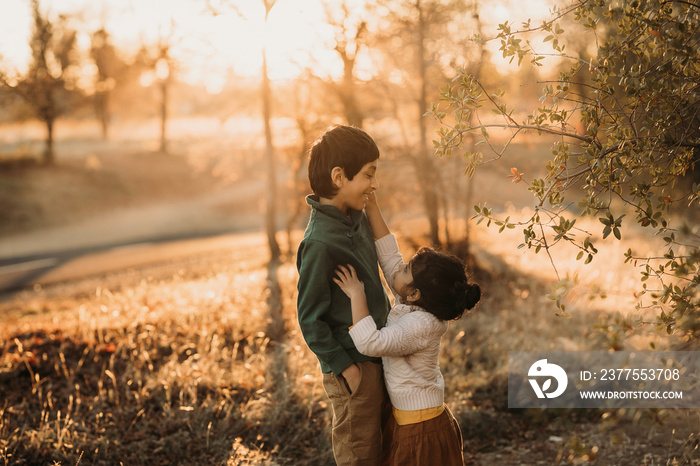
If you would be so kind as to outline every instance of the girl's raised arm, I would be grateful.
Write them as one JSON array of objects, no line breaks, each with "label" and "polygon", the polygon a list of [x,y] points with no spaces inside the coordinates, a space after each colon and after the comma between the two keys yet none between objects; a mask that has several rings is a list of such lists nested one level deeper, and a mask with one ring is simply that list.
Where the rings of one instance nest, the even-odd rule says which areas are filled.
[{"label": "girl's raised arm", "polygon": [[375,239],[379,239],[388,235],[392,233],[391,232],[382,214],[378,204],[375,191],[368,195],[368,200],[365,205],[365,212],[367,216]]}]

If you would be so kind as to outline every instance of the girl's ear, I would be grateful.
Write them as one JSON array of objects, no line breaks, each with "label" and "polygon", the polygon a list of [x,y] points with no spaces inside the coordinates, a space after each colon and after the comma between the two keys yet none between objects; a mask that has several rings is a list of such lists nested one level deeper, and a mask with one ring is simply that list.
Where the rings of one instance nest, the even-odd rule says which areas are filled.
[{"label": "girl's ear", "polygon": [[418,288],[413,288],[413,290],[407,295],[406,300],[407,303],[414,303],[420,300],[421,296],[420,290],[416,289]]},{"label": "girl's ear", "polygon": [[343,168],[337,166],[332,169],[331,174],[331,179],[333,183],[337,188],[341,188],[346,178],[345,173]]}]

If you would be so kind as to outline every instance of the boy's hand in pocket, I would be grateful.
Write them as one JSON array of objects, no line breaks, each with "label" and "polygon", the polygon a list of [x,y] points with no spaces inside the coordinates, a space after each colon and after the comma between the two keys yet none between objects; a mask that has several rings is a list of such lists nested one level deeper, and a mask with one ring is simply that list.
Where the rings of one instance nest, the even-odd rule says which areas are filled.
[{"label": "boy's hand in pocket", "polygon": [[361,379],[361,374],[359,368],[356,364],[351,364],[341,374],[345,380],[351,393],[355,393],[359,386]]}]

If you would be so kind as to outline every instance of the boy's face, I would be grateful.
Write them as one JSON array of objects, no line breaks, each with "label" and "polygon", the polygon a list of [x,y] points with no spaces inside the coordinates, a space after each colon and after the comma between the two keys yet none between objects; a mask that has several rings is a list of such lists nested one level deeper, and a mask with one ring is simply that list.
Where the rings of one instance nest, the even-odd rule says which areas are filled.
[{"label": "boy's face", "polygon": [[377,161],[375,160],[364,165],[360,171],[354,176],[352,180],[348,180],[343,173],[340,181],[336,183],[338,186],[338,193],[333,199],[335,205],[340,208],[343,212],[347,213],[349,208],[357,210],[362,210],[368,200],[368,196],[379,187],[376,177],[377,169]]}]

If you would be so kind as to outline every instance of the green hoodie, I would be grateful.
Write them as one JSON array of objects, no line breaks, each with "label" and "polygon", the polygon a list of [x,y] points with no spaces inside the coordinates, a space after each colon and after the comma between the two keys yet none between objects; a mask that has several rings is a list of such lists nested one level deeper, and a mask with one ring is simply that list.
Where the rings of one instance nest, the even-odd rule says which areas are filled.
[{"label": "green hoodie", "polygon": [[356,269],[359,280],[364,283],[369,311],[380,329],[385,325],[390,307],[390,303],[381,282],[373,236],[365,212],[351,209],[348,216],[335,206],[321,205],[314,194],[305,199],[312,209],[310,219],[297,253],[297,268],[299,273],[297,311],[301,331],[309,347],[319,359],[322,372],[339,374],[354,362],[379,359],[359,354],[349,334],[349,329],[352,325],[352,316],[349,297],[332,281],[337,266],[350,264]]}]

